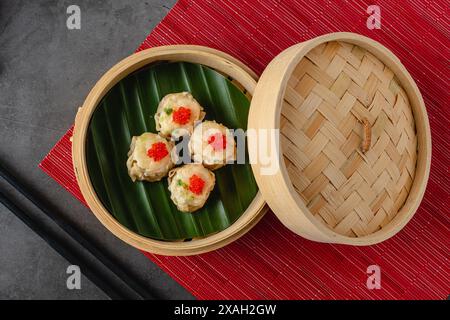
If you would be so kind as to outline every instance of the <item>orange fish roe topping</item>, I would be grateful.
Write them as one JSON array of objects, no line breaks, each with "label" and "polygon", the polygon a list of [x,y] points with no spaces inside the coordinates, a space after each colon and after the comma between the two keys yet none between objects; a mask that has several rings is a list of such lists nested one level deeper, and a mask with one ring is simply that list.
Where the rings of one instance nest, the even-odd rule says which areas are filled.
[{"label": "orange fish roe topping", "polygon": [[226,136],[220,133],[216,133],[216,134],[209,136],[208,141],[207,139],[208,144],[210,144],[215,151],[219,151],[222,150],[226,148]]},{"label": "orange fish roe topping", "polygon": [[147,150],[147,155],[155,161],[159,161],[166,157],[169,153],[167,149],[166,144],[163,142],[159,142],[152,144],[151,148]]},{"label": "orange fish roe topping", "polygon": [[186,124],[189,122],[191,115],[191,111],[189,108],[183,107],[179,107],[177,110],[172,113],[172,120],[176,123],[182,125]]},{"label": "orange fish roe topping", "polygon": [[193,193],[197,195],[199,195],[201,194],[205,184],[205,181],[201,178],[195,174],[189,178],[189,190]]}]

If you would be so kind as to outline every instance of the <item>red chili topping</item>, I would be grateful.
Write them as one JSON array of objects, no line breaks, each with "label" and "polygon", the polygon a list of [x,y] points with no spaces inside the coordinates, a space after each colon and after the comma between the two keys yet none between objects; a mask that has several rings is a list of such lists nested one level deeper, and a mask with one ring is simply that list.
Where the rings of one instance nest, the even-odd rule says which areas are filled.
[{"label": "red chili topping", "polygon": [[210,144],[215,151],[219,151],[222,150],[226,148],[226,136],[220,133],[216,133],[216,134],[209,136],[208,141],[207,139],[208,144]]},{"label": "red chili topping", "polygon": [[166,157],[169,153],[167,149],[166,144],[162,142],[159,142],[152,144],[151,148],[147,150],[147,155],[155,161],[159,161]]},{"label": "red chili topping", "polygon": [[177,110],[172,113],[172,120],[176,123],[182,125],[186,124],[189,122],[191,115],[191,111],[189,108],[183,107],[179,107]]},{"label": "red chili topping", "polygon": [[197,195],[199,195],[201,194],[205,184],[205,181],[201,178],[198,176],[194,174],[189,179],[189,190],[193,193]]}]

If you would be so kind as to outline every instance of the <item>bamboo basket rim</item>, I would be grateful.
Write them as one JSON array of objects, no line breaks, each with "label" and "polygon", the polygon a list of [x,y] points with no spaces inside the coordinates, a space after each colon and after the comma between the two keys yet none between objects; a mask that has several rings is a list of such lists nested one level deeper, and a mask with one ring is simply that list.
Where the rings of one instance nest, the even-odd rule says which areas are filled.
[{"label": "bamboo basket rim", "polygon": [[[313,217],[306,205],[294,188],[286,166],[283,160],[283,151],[278,151],[280,170],[273,176],[264,176],[260,174],[261,165],[251,158],[253,172],[266,201],[278,218],[292,231],[308,239],[316,241],[356,245],[369,245],[381,242],[391,237],[401,230],[412,217],[417,209],[424,194],[429,175],[431,159],[431,134],[424,101],[416,84],[409,73],[397,57],[389,50],[378,42],[358,34],[346,32],[338,32],[323,35],[287,48],[271,61],[259,79],[252,101],[249,118],[249,129],[262,128],[273,128],[280,129],[281,111],[286,91],[287,84],[295,68],[304,56],[318,45],[328,42],[335,41],[345,42],[356,45],[370,52],[391,69],[408,95],[415,122],[417,133],[417,159],[415,177],[406,201],[395,217],[382,229],[362,237],[349,237],[335,232]],[[254,149],[258,142],[249,137],[249,143]],[[250,158],[255,153],[250,152]]]},{"label": "bamboo basket rim", "polygon": [[224,230],[209,236],[187,242],[167,241],[156,240],[142,236],[130,230],[121,224],[112,216],[99,199],[94,189],[89,176],[86,158],[86,137],[91,117],[98,104],[108,91],[118,82],[133,72],[147,65],[157,61],[182,61],[201,64],[209,67],[229,76],[239,83],[252,96],[254,91],[257,77],[253,71],[232,56],[211,48],[193,45],[172,45],[151,48],[138,52],[127,57],[108,70],[98,81],[91,90],[76,115],[72,143],[72,154],[74,171],[83,197],[94,214],[103,225],[116,236],[125,242],[142,250],[157,254],[170,255],[189,255],[198,254],[214,250],[233,242],[248,231],[258,222],[268,210],[260,190],[248,207],[234,223]]}]

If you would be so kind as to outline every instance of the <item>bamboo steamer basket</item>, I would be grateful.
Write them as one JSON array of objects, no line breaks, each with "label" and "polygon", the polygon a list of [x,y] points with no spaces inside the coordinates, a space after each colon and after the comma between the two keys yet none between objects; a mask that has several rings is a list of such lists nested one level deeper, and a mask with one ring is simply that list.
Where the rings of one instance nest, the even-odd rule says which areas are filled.
[{"label": "bamboo steamer basket", "polygon": [[249,97],[253,94],[256,84],[257,77],[250,69],[234,58],[222,52],[202,46],[179,45],[152,48],[136,53],[126,58],[107,71],[95,85],[89,93],[82,106],[77,112],[72,140],[72,151],[74,168],[77,180],[84,198],[93,213],[106,228],[123,241],[139,249],[156,254],[171,255],[190,255],[202,253],[217,249],[237,239],[253,227],[262,217],[268,209],[259,191],[243,214],[229,227],[222,231],[206,237],[189,241],[161,241],[142,236],[128,229],[118,222],[103,205],[96,193],[89,177],[86,156],[86,138],[91,117],[96,107],[108,91],[123,78],[146,65],[162,61],[181,61],[201,64],[212,68],[226,76]]},{"label": "bamboo steamer basket", "polygon": [[[297,234],[314,241],[355,245],[370,245],[386,240],[401,230],[412,217],[419,205],[424,193],[429,174],[431,155],[431,135],[424,103],[416,84],[398,58],[386,48],[371,39],[353,33],[332,33],[295,45],[282,52],[271,61],[259,79],[246,65],[224,53],[207,47],[183,45],[158,47],[139,52],[121,61],[107,72],[92,89],[76,116],[72,151],[76,177],[84,198],[95,215],[105,227],[122,240],[135,247],[153,253],[167,255],[192,255],[214,250],[233,242],[257,224],[267,210],[266,202],[284,225]],[[116,221],[102,204],[95,192],[88,174],[85,143],[90,119],[98,103],[115,84],[131,73],[147,65],[160,61],[181,61],[203,64],[229,77],[251,100],[247,128],[257,133],[247,135],[250,160],[259,191],[252,203],[237,221],[225,230],[207,237],[186,242],[168,242],[147,238],[129,230]],[[273,144],[278,169],[267,175],[257,152]]]},{"label": "bamboo steamer basket", "polygon": [[[401,230],[412,217],[419,205],[424,194],[429,174],[431,158],[431,137],[427,114],[422,97],[414,81],[396,56],[380,44],[368,38],[353,33],[332,33],[292,46],[281,53],[267,66],[258,82],[251,104],[248,129],[263,130],[270,132],[265,139],[258,135],[249,135],[250,156],[255,177],[265,200],[284,225],[297,234],[314,241],[355,245],[370,245],[386,240]],[[272,174],[264,174],[262,164],[257,158],[258,150],[274,142],[278,148],[275,159],[280,169]]]}]

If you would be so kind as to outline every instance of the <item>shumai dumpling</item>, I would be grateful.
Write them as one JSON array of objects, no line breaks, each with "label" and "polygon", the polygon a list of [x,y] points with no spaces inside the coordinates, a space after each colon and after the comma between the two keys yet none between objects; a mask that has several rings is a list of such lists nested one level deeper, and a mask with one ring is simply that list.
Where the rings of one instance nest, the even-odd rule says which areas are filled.
[{"label": "shumai dumpling", "polygon": [[186,135],[190,135],[192,132],[196,121],[201,121],[205,115],[201,106],[189,92],[182,92],[178,93],[167,94],[159,103],[155,116],[156,128],[162,136],[168,138],[172,137],[177,138]]},{"label": "shumai dumpling", "polygon": [[174,142],[168,141],[159,135],[152,133],[145,133],[139,136],[133,136],[128,154],[127,166],[129,175],[133,181],[139,180],[154,181],[158,181],[162,179],[174,165],[171,156],[171,152],[174,146]]},{"label": "shumai dumpling", "polygon": [[171,198],[179,210],[185,212],[193,212],[203,207],[207,199],[215,184],[215,177],[214,173],[204,167],[200,164],[188,164],[171,170],[168,177],[169,189],[171,193]]},{"label": "shumai dumpling", "polygon": [[225,165],[229,162],[234,161],[236,157],[236,144],[233,135],[229,129],[223,125],[215,122],[216,121],[204,121],[203,123],[195,127],[194,131],[189,142],[189,150],[195,163],[202,163],[207,168],[214,170],[219,168]]}]

